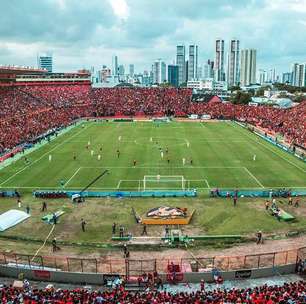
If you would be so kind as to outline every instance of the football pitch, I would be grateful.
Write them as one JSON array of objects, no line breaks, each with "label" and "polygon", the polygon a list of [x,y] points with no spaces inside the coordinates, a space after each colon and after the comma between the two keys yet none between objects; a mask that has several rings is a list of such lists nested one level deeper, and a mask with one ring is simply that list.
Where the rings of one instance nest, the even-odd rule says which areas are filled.
[{"label": "football pitch", "polygon": [[83,189],[105,170],[109,171],[89,187],[89,190],[129,190],[172,189],[196,189],[204,191],[213,188],[266,189],[275,188],[306,188],[306,164],[232,122],[175,122],[158,124],[151,122],[92,122],[83,122],[79,125],[36,150],[26,156],[28,161],[23,158],[0,170],[0,188],[22,189],[27,192],[36,189]]}]

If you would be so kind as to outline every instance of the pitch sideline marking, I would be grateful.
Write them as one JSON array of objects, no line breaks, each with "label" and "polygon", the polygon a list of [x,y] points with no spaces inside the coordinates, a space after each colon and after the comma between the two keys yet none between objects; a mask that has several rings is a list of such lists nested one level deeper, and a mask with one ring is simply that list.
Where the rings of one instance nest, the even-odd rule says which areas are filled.
[{"label": "pitch sideline marking", "polygon": [[[53,187],[29,186],[21,186],[23,187],[15,186],[10,186],[11,188],[20,189],[32,189],[51,190],[60,190],[63,188],[59,187]],[[282,189],[286,188],[295,189],[306,189],[306,186],[301,187],[301,186],[295,187],[297,186],[290,186],[284,185],[282,186],[266,186],[265,189]],[[118,188],[106,187],[91,187],[88,189],[101,190],[115,190]],[[240,190],[262,189],[262,187],[239,187]],[[69,187],[69,189],[74,190],[80,190],[81,187]],[[233,187],[218,187],[221,189],[225,189],[236,188],[236,186],[231,186]],[[198,187],[196,188],[199,189],[208,189],[210,188]],[[128,189],[138,189],[135,187],[128,187],[130,188],[125,188]],[[8,188],[6,187],[1,187],[0,185],[0,189],[3,188]]]},{"label": "pitch sideline marking", "polygon": [[[305,170],[294,163],[281,155],[267,146],[263,143],[259,141],[258,141],[253,138],[248,134],[244,134],[240,128],[242,127],[237,127],[238,130],[243,134],[249,138],[253,141],[261,145],[276,155],[289,163],[297,168],[303,172],[306,172],[306,170]],[[232,124],[228,123],[230,126],[235,127]],[[235,126],[236,128],[236,125]]]},{"label": "pitch sideline marking", "polygon": [[4,184],[8,181],[10,180],[17,175],[22,172],[29,167],[43,158],[48,154],[56,149],[61,146],[72,138],[78,135],[82,132],[88,128],[88,126],[78,132],[72,136],[68,138],[54,147],[50,150],[45,153],[37,159],[32,162],[28,165],[23,168],[15,173],[0,184],[0,186]]},{"label": "pitch sideline marking", "polygon": [[[224,166],[226,167],[218,166],[170,166],[172,167],[168,166],[136,166],[107,166],[107,168],[116,169],[157,169],[168,168],[183,169],[181,168],[190,169],[235,169],[244,169],[244,167],[242,166]],[[96,167],[90,166],[85,166],[80,168],[85,169],[95,169],[106,168],[104,167],[100,167],[94,166]]]},{"label": "pitch sideline marking", "polygon": [[247,167],[244,167],[244,168],[249,175],[257,182],[257,184],[261,186],[261,188],[265,188],[261,182],[257,179],[255,175],[251,173]]},{"label": "pitch sideline marking", "polygon": [[68,185],[69,182],[76,176],[79,171],[80,171],[81,167],[80,166],[68,180],[64,185],[63,188],[67,187],[65,186]]}]

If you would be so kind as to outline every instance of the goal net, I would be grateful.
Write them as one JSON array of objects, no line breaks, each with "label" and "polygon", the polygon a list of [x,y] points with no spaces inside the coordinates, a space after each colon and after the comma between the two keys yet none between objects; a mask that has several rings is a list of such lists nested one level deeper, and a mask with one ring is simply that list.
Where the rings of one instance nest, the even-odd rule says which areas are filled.
[{"label": "goal net", "polygon": [[143,189],[146,190],[170,189],[179,190],[185,190],[186,186],[186,181],[184,177],[185,176],[175,175],[168,176],[164,175],[145,175],[143,181]]}]

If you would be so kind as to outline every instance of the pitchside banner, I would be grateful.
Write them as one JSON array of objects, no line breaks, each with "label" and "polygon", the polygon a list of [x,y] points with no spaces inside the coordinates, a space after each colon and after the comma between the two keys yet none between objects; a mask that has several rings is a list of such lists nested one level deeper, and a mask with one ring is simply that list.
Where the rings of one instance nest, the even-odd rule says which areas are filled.
[{"label": "pitchside banner", "polygon": [[235,278],[238,279],[246,279],[250,278],[252,274],[252,270],[238,270],[240,271],[236,271],[235,274]]}]

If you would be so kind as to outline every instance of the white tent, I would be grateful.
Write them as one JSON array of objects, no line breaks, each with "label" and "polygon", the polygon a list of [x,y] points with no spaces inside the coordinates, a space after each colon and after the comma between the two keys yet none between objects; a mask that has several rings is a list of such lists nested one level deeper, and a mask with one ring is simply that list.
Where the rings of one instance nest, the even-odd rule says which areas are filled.
[{"label": "white tent", "polygon": [[16,225],[30,217],[30,215],[25,212],[17,210],[10,210],[0,215],[0,230],[1,232],[6,230]]}]

